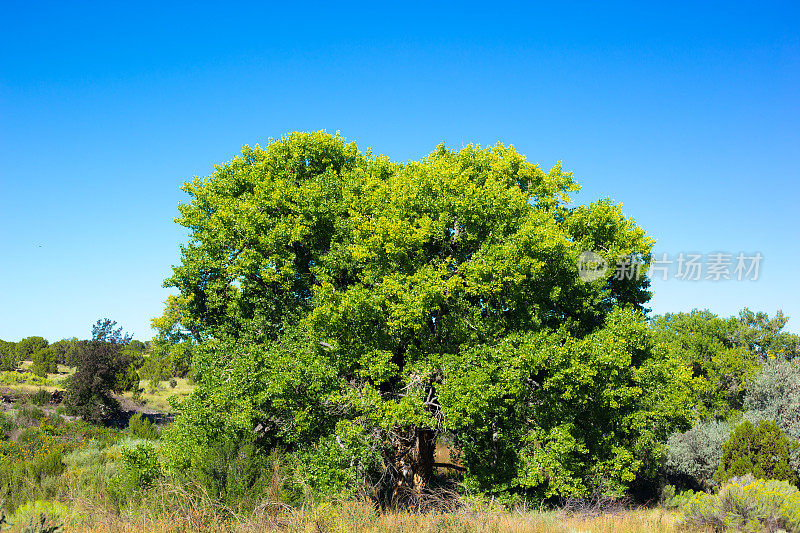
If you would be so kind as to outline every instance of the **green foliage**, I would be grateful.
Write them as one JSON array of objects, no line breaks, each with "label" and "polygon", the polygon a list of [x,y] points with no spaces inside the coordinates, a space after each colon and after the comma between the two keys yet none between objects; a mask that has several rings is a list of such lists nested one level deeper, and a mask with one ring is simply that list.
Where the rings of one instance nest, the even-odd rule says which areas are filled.
[{"label": "green foliage", "polygon": [[750,474],[760,479],[771,479],[788,481],[796,486],[799,481],[797,472],[792,469],[789,463],[789,458],[792,453],[796,453],[797,448],[800,444],[792,441],[783,433],[775,423],[761,420],[756,427],[748,421],[743,422],[734,431],[729,440],[723,447],[722,458],[714,479],[718,484],[736,476]]},{"label": "green foliage", "polygon": [[[192,232],[167,284],[181,292],[169,301],[159,326],[163,342],[193,343],[192,363],[198,385],[169,434],[166,454],[171,468],[192,467],[209,447],[257,433],[262,448],[278,447],[318,455],[329,470],[342,463],[333,453],[350,453],[332,446],[341,423],[353,424],[381,443],[387,464],[401,465],[405,436],[449,432],[462,449],[469,484],[482,490],[534,492],[541,495],[582,494],[600,482],[616,492],[657,475],[665,437],[690,419],[688,377],[680,359],[653,344],[640,312],[649,298],[647,278],[579,280],[576,265],[583,250],[598,250],[611,265],[621,256],[639,257],[646,269],[653,240],[608,199],[568,209],[569,194],[579,189],[571,174],[557,165],[547,173],[508,146],[466,147],[456,152],[441,146],[421,161],[401,164],[360,151],[342,137],[319,133],[289,135],[262,148],[245,147],[239,157],[184,185],[191,203],[180,205],[180,223]],[[319,487],[339,487],[345,480],[316,471],[312,476]]]},{"label": "green foliage", "polygon": [[334,435],[327,436],[309,450],[298,453],[292,457],[292,478],[288,481],[287,494],[293,501],[303,502],[317,500],[326,497],[353,498],[361,488],[376,483],[381,474],[382,458],[382,444],[366,433],[362,427],[346,422],[341,422],[337,427]]},{"label": "green foliage", "polygon": [[50,373],[56,373],[58,370],[58,355],[52,351],[51,347],[49,346],[38,350],[32,356],[33,364],[31,370],[37,374],[43,377]]},{"label": "green foliage", "polygon": [[111,396],[111,391],[122,392],[134,382],[139,384],[130,371],[133,356],[122,350],[122,345],[117,343],[94,340],[82,342],[79,351],[76,373],[72,375],[67,384],[64,402],[72,414],[76,414],[91,422],[105,422],[118,408],[118,401]]},{"label": "green foliage", "polygon": [[52,353],[53,353],[58,364],[69,366],[75,366],[77,361],[78,351],[80,348],[80,341],[76,338],[72,338],[68,339],[63,339],[51,344],[49,347]]},{"label": "green foliage", "polygon": [[[761,373],[747,384],[744,405],[746,410],[745,417],[755,424],[762,420],[770,420],[775,421],[780,429],[790,438],[796,441],[800,440],[800,361],[796,358],[791,361],[787,361],[778,356],[765,364]],[[800,449],[795,448],[790,455],[790,464],[795,471],[800,472]]]},{"label": "green foliage", "polygon": [[705,310],[659,316],[653,320],[652,326],[658,342],[664,345],[674,357],[681,358],[692,371],[692,387],[698,415],[703,419],[736,419],[742,414],[745,384],[757,374],[761,364],[778,354],[782,357],[792,357],[800,352],[800,337],[781,331],[787,320],[779,310],[774,319],[763,313],[756,313],[744,308],[736,317],[724,319]]},{"label": "green foliage", "polygon": [[27,337],[16,343],[16,354],[18,360],[31,360],[33,355],[37,352],[48,347],[48,341],[42,337],[38,336],[30,336],[32,337]]},{"label": "green foliage", "polygon": [[718,469],[723,455],[723,446],[729,439],[734,428],[734,424],[718,421],[706,421],[698,424],[686,432],[676,433],[670,436],[667,444],[668,452],[664,470],[668,480],[679,487],[705,491],[709,490],[715,486],[714,476]]},{"label": "green foliage", "polygon": [[601,485],[617,495],[636,480],[654,479],[660,466],[664,440],[672,428],[685,426],[691,414],[683,376],[679,362],[650,356],[649,331],[641,316],[622,312],[611,315],[606,327],[580,340],[561,334],[518,337],[492,347],[481,347],[444,365],[445,378],[438,391],[444,412],[463,452],[463,463],[468,466],[467,485],[479,491],[500,491],[517,487],[536,490],[541,497],[587,493],[593,487]]},{"label": "green foliage", "polygon": [[157,427],[152,424],[148,419],[143,417],[141,413],[136,413],[128,420],[128,430],[132,436],[143,439],[154,440],[160,438],[160,433]]},{"label": "green foliage", "polygon": [[252,435],[219,435],[212,440],[208,440],[206,446],[199,448],[193,448],[193,455],[181,454],[180,458],[186,461],[180,469],[175,468],[174,457],[170,473],[173,478],[217,500],[237,503],[256,502],[261,498],[272,481],[274,457],[263,446],[259,446]]},{"label": "green foliage", "polygon": [[141,442],[133,446],[121,448],[121,462],[122,466],[121,479],[124,485],[128,490],[135,491],[145,489],[153,484],[161,475],[161,468],[156,448],[151,443]]},{"label": "green foliage", "polygon": [[0,370],[5,371],[10,371],[15,370],[18,366],[20,361],[16,347],[16,343],[0,340]]},{"label": "green foliage", "polygon": [[29,396],[30,400],[34,405],[41,406],[45,405],[50,402],[51,397],[50,393],[43,389],[39,389],[34,393]]},{"label": "green foliage", "polygon": [[31,372],[9,371],[0,371],[0,384],[5,385],[26,385],[43,387],[46,386],[52,386],[53,382],[48,378],[39,376]]},{"label": "green foliage", "polygon": [[113,388],[116,392],[131,391],[137,389],[139,386],[140,380],[140,376],[137,370],[135,364],[129,364],[128,366],[116,374]]},{"label": "green foliage", "polygon": [[800,495],[797,488],[784,481],[771,480],[767,481],[757,480],[750,475],[722,486],[718,494],[697,493],[683,508],[680,523],[684,526],[705,530],[750,532],[755,533],[766,531],[800,531]]},{"label": "green foliage", "polygon": [[661,506],[667,509],[676,509],[684,507],[693,498],[697,495],[697,492],[690,489],[688,490],[677,492],[675,485],[665,485],[662,489],[659,501]]},{"label": "green foliage", "polygon": [[21,531],[27,533],[56,533],[62,531],[64,522],[72,517],[72,513],[70,509],[67,505],[57,501],[37,500],[26,503],[19,507],[10,521],[13,523],[21,526]]},{"label": "green foliage", "polygon": [[64,469],[62,458],[68,445],[59,441],[57,437],[38,428],[28,428],[20,434],[16,441],[0,441],[0,499],[4,498],[10,511],[27,501],[39,499],[52,499],[62,494],[65,488],[59,482],[59,478]]},{"label": "green foliage", "polygon": [[0,410],[0,438],[7,436],[10,432],[17,428],[17,425],[13,418],[6,413]]}]

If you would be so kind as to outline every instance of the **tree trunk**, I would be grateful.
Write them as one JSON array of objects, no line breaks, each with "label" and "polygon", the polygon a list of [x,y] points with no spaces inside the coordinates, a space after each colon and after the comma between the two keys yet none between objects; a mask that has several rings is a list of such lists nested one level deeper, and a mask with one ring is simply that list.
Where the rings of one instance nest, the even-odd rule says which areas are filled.
[{"label": "tree trunk", "polygon": [[433,430],[424,428],[409,428],[397,436],[394,443],[394,453],[392,460],[394,483],[393,500],[401,499],[405,496],[412,496],[421,494],[429,482],[433,471],[436,434]]}]

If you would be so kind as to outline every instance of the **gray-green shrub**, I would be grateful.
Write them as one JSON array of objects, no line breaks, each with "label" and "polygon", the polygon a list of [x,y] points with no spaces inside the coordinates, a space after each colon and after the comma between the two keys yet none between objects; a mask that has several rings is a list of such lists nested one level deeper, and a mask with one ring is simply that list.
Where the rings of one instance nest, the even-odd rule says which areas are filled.
[{"label": "gray-green shrub", "polygon": [[728,440],[734,428],[733,424],[726,422],[714,421],[700,422],[688,431],[671,435],[668,440],[668,452],[664,468],[668,480],[679,488],[686,488],[696,490],[708,490],[715,486],[714,476],[719,466],[723,451],[723,446]]},{"label": "gray-green shrub", "polygon": [[[780,429],[789,437],[795,440],[800,440],[800,361],[796,360],[788,361],[777,359],[764,364],[762,372],[747,384],[744,403],[745,411],[745,418],[755,424],[762,420],[770,420],[775,421]],[[790,456],[790,464],[795,471],[800,471],[800,449],[795,449]]]}]

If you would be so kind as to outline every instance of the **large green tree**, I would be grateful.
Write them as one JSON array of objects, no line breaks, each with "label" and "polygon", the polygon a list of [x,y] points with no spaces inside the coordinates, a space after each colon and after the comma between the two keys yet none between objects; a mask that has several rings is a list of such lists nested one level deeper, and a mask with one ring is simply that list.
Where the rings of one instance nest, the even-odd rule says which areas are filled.
[{"label": "large green tree", "polygon": [[[308,451],[320,447],[354,453],[345,443],[359,442],[382,454],[396,490],[422,490],[432,474],[434,442],[445,431],[462,451],[467,481],[484,490],[537,491],[543,495],[580,493],[601,480],[616,491],[655,471],[659,445],[671,427],[684,423],[687,411],[682,370],[652,344],[642,311],[650,296],[647,277],[609,274],[588,283],[579,279],[577,265],[581,252],[592,249],[613,266],[619,258],[633,258],[647,266],[653,241],[609,199],[571,207],[569,194],[579,189],[571,174],[558,165],[546,172],[510,147],[448,149],[441,145],[423,160],[401,164],[360,151],[341,137],[322,133],[290,134],[261,148],[244,147],[241,155],[183,186],[192,200],[180,206],[179,223],[190,231],[190,241],[181,248],[181,261],[165,284],[180,291],[167,310],[200,345],[193,359],[198,385],[171,433],[173,463],[186,469],[212,440],[258,435],[261,445]],[[343,467],[359,462],[344,458]]]}]

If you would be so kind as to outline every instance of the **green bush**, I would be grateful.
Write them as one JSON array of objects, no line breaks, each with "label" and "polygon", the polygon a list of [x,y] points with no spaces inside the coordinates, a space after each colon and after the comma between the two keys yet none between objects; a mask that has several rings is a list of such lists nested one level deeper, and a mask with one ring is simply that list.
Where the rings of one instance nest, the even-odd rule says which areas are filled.
[{"label": "green bush", "polygon": [[115,503],[119,506],[135,498],[140,495],[161,477],[162,472],[156,448],[148,442],[138,441],[122,447],[120,451],[120,457],[118,473],[109,480],[107,487],[107,493]]},{"label": "green bush", "polygon": [[675,484],[679,488],[686,488],[696,490],[709,490],[715,485],[714,476],[719,466],[723,452],[723,446],[729,439],[734,427],[731,423],[714,421],[702,422],[685,432],[672,434],[668,440],[668,451],[664,469],[668,481]]},{"label": "green bush", "polygon": [[686,490],[679,493],[674,485],[666,485],[661,489],[660,502],[661,506],[668,509],[675,509],[680,508],[687,504],[692,498],[696,496],[697,492],[692,490]]},{"label": "green bush", "polygon": [[52,386],[53,382],[48,378],[39,376],[32,372],[10,371],[2,371],[0,374],[0,385],[27,385],[43,387],[44,386]]},{"label": "green bush", "polygon": [[17,354],[16,343],[0,340],[0,370],[9,371],[15,370],[19,364],[19,359]]},{"label": "green bush", "polygon": [[6,435],[10,432],[16,429],[17,425],[13,419],[4,412],[0,411],[0,432],[2,435]]},{"label": "green bush", "polygon": [[[780,429],[791,439],[800,440],[800,360],[795,359],[790,362],[780,359],[774,359],[763,365],[763,371],[749,383],[746,390],[744,406],[746,411],[744,417],[755,424],[762,420],[774,420]],[[790,463],[794,470],[800,472],[800,449],[795,449],[790,456]]]},{"label": "green bush", "polygon": [[797,486],[799,480],[797,474],[789,464],[789,455],[796,451],[798,444],[790,440],[779,428],[775,422],[760,421],[756,427],[746,420],[735,429],[728,442],[723,445],[723,452],[721,462],[714,478],[717,483],[721,483],[735,476],[750,474],[760,479],[785,480]]},{"label": "green bush", "polygon": [[43,389],[39,389],[34,393],[30,395],[30,400],[34,405],[41,406],[45,405],[50,402],[51,397],[50,393]]},{"label": "green bush", "polygon": [[69,506],[58,501],[36,500],[24,504],[17,509],[10,521],[10,522],[23,527],[21,531],[42,532],[53,532],[60,531],[59,527],[65,522],[73,518],[73,514]]},{"label": "green bush", "polygon": [[765,481],[757,480],[748,475],[723,486],[718,494],[697,493],[683,508],[680,525],[691,528],[708,529],[719,532],[724,531],[759,532],[764,531],[800,531],[800,494],[797,489],[786,482],[773,480]]},{"label": "green bush", "polygon": [[32,356],[33,363],[31,370],[38,375],[44,377],[49,373],[56,373],[58,370],[58,356],[48,347],[37,350]]},{"label": "green bush", "polygon": [[141,413],[136,413],[128,420],[128,430],[132,436],[144,439],[149,439],[151,440],[160,438],[160,433],[157,427],[151,423],[148,419],[144,418]]},{"label": "green bush", "polygon": [[16,442],[10,441],[0,442],[0,499],[5,498],[9,511],[26,502],[38,499],[53,499],[59,496],[63,496],[66,489],[59,478],[64,470],[63,455],[66,445],[57,441],[53,436],[45,434],[37,428],[28,428],[20,434]]},{"label": "green bush", "polygon": [[277,457],[276,452],[271,453],[257,444],[253,436],[220,435],[218,439],[208,441],[204,447],[195,447],[191,456],[182,456],[182,459],[190,459],[178,466],[173,459],[171,472],[176,479],[189,487],[193,486],[214,499],[237,505],[251,503],[255,504],[262,496],[270,485],[273,477],[273,467]]},{"label": "green bush", "polygon": [[26,425],[37,424],[46,416],[44,412],[41,409],[34,405],[26,403],[17,408],[16,419],[17,423]]},{"label": "green bush", "polygon": [[150,444],[142,442],[131,447],[123,448],[121,454],[121,460],[124,474],[134,487],[144,488],[150,486],[161,474],[161,468],[156,448]]}]

